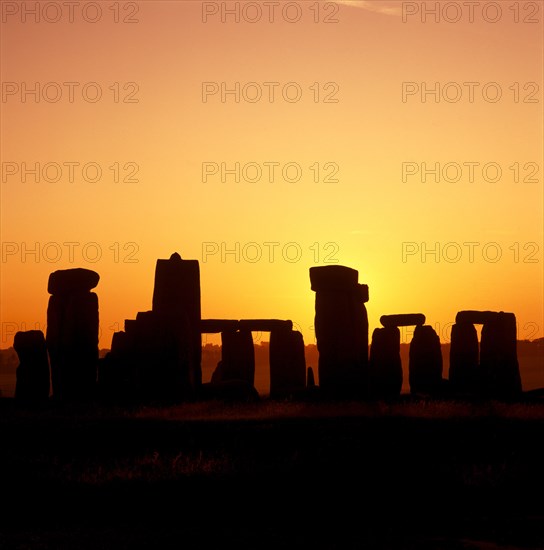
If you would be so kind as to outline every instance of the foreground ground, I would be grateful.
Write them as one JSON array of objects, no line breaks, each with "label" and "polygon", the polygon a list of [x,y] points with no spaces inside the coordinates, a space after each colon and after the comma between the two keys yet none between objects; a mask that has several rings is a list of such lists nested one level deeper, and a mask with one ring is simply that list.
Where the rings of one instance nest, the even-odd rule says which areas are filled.
[{"label": "foreground ground", "polygon": [[174,407],[127,410],[96,407],[45,407],[39,410],[20,409],[10,399],[0,400],[0,526],[0,549],[65,549],[214,548],[376,548],[445,549],[544,548],[544,403],[468,403],[404,399],[395,403],[371,403],[263,402],[251,404],[197,403]]}]

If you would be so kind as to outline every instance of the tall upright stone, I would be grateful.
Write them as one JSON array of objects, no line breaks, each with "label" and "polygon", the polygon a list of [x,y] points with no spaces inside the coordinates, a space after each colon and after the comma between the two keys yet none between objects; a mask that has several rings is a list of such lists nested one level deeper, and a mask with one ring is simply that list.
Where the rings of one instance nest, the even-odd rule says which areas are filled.
[{"label": "tall upright stone", "polygon": [[384,328],[376,328],[373,333],[370,351],[370,392],[373,397],[384,398],[389,398],[398,397],[402,391],[403,375],[402,364],[400,354],[400,329],[396,326],[388,326]]},{"label": "tall upright stone", "polygon": [[66,400],[86,400],[94,397],[96,386],[98,355],[98,340],[99,320],[97,295],[89,291],[98,284],[99,274],[90,270],[77,268],[57,271],[49,275],[48,290],[52,295],[49,300],[47,315],[47,328],[46,341],[50,359],[53,397]]},{"label": "tall upright stone", "polygon": [[279,398],[300,393],[306,388],[306,367],[304,343],[302,334],[297,331],[282,329],[277,330],[272,330],[270,334],[269,354],[270,366],[270,396],[273,398]]},{"label": "tall upright stone", "polygon": [[178,253],[174,253],[168,260],[159,259],[156,264],[155,283],[153,297],[153,312],[159,320],[159,324],[169,333],[165,338],[170,341],[171,352],[167,362],[172,365],[176,372],[172,374],[177,387],[176,391],[181,399],[194,397],[198,392],[202,383],[201,360],[201,302],[199,264],[198,260],[183,260]]},{"label": "tall upright stone", "polygon": [[477,393],[479,388],[479,347],[477,333],[476,329],[471,322],[462,321],[456,323],[452,326],[450,352],[449,380],[451,389],[455,392],[462,393]]},{"label": "tall upright stone", "polygon": [[522,392],[522,387],[517,354],[517,334],[516,319],[514,313],[498,312],[485,322],[482,328],[480,350],[480,368],[482,376],[483,391],[492,397],[508,399],[518,396]]},{"label": "tall upright stone", "polygon": [[101,398],[110,402],[135,402],[138,390],[140,384],[139,373],[135,366],[136,353],[134,343],[128,333],[124,331],[114,332],[112,339],[111,349],[99,363],[98,380]]},{"label": "tall upright stone", "polygon": [[222,358],[212,377],[212,382],[244,381],[251,386],[254,386],[255,374],[255,358],[253,341],[251,332],[247,330],[239,331],[226,331],[221,333],[222,351]]},{"label": "tall upright stone", "polygon": [[443,362],[439,337],[434,329],[429,325],[419,325],[415,328],[409,351],[409,381],[411,393],[438,394],[442,388],[442,378]]},{"label": "tall upright stone", "polygon": [[368,299],[368,286],[358,284],[358,271],[344,266],[335,265],[310,268],[311,288],[316,292],[315,311],[315,330],[319,355],[318,371],[320,392],[335,396],[361,396],[367,392],[368,384],[368,319],[365,304]]},{"label": "tall upright stone", "polygon": [[16,371],[16,381],[15,398],[26,403],[37,403],[47,401],[50,389],[50,374],[46,343],[43,332],[38,330],[24,331],[20,331],[15,334],[13,346],[19,358],[20,363]]}]

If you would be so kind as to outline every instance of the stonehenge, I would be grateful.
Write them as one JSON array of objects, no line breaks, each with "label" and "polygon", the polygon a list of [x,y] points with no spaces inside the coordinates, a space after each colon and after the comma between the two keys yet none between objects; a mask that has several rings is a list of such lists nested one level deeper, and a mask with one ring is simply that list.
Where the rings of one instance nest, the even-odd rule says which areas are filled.
[{"label": "stonehenge", "polygon": [[384,315],[379,318],[383,328],[376,328],[373,334],[370,352],[371,392],[373,396],[390,398],[400,395],[403,381],[403,373],[400,355],[400,332],[398,327],[415,325],[414,333],[409,350],[409,381],[411,394],[437,394],[443,388],[442,377],[443,364],[439,337],[431,326],[424,324],[426,319],[424,314],[419,313],[405,314]]},{"label": "stonehenge", "polygon": [[306,386],[306,367],[304,353],[304,341],[301,333],[293,330],[292,320],[264,319],[222,320],[211,319],[201,321],[201,332],[206,333],[221,333],[222,349],[222,358],[212,376],[212,384],[228,381],[242,380],[252,385],[254,384],[255,364],[253,343],[251,332],[270,332],[269,358],[270,366],[270,396],[274,398],[281,398],[300,393]]},{"label": "stonehenge", "polygon": [[319,355],[318,370],[319,386],[322,393],[337,397],[352,396],[362,396],[368,392],[368,319],[365,304],[368,299],[368,286],[358,284],[358,272],[348,267],[337,265],[310,267],[311,289],[316,292],[315,305],[315,331]]},{"label": "stonehenge", "polygon": [[[269,332],[270,397],[279,399],[308,394],[336,398],[394,398],[400,395],[404,379],[399,327],[415,326],[409,349],[408,379],[411,394],[432,396],[449,394],[508,400],[520,396],[522,388],[517,352],[517,331],[515,314],[507,312],[466,310],[458,312],[451,333],[449,381],[443,380],[442,346],[438,335],[422,313],[405,313],[380,316],[381,327],[374,329],[369,350],[366,302],[370,299],[368,285],[358,283],[358,271],[342,265],[315,266],[309,269],[311,288],[315,293],[315,331],[318,355],[318,381],[314,377],[314,369],[306,367],[304,339],[289,319],[201,319],[200,269],[198,260],[184,260],[175,252],[169,259],[157,259],[151,310],[137,313],[135,319],[125,319],[124,330],[114,333],[110,353],[98,361],[99,312],[97,295],[93,292],[100,278],[97,272],[82,268],[59,270],[50,274],[47,287],[49,294],[46,337],[41,331],[17,332],[13,344],[20,361],[16,376],[15,398],[22,402],[47,401],[51,385],[53,399],[65,401],[87,401],[97,396],[116,402],[178,402],[209,396],[255,396],[255,353],[252,332]],[[202,333],[221,334],[221,356],[210,382],[202,385]],[[475,325],[482,325],[480,343]]]},{"label": "stonehenge", "polygon": [[[460,392],[471,393],[487,397],[506,399],[514,398],[522,392],[522,387],[517,354],[517,334],[516,319],[514,313],[485,311],[459,311],[456,316],[456,322],[452,328],[452,338],[450,352],[450,380],[456,390]],[[481,339],[479,348],[474,324],[482,324]]]},{"label": "stonehenge", "polygon": [[99,324],[97,295],[90,291],[98,284],[99,276],[95,271],[79,268],[57,271],[49,275],[48,290],[52,295],[49,300],[47,312],[47,323],[46,342],[50,360],[53,397],[60,400],[87,400],[93,398],[96,387],[98,358],[98,336]]},{"label": "stonehenge", "polygon": [[152,300],[152,310],[138,313],[135,319],[125,320],[124,332],[116,332],[112,341],[112,349],[101,366],[100,386],[102,394],[111,397],[122,395],[130,401],[164,401],[171,402],[192,399],[198,395],[202,384],[201,363],[201,311],[199,262],[195,260],[183,260],[177,252],[168,259],[159,259],[156,264],[154,289]]}]

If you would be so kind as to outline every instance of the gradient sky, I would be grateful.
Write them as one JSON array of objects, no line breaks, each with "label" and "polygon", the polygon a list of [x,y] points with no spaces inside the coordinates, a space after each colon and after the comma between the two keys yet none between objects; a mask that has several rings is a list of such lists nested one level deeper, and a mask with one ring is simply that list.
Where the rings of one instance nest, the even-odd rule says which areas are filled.
[{"label": "gradient sky", "polygon": [[[81,266],[98,271],[102,347],[107,347],[123,320],[151,308],[155,260],[175,252],[200,261],[203,318],[292,318],[308,343],[313,343],[314,294],[310,289],[308,268],[334,261],[359,270],[359,281],[370,285],[369,318],[371,332],[384,313],[423,312],[445,342],[457,310],[484,309],[511,311],[517,315],[519,339],[543,337],[543,40],[544,3],[519,1],[519,15],[510,9],[515,2],[501,1],[502,14],[475,9],[473,20],[465,7],[458,22],[452,7],[436,21],[430,11],[437,2],[347,1],[335,3],[293,2],[286,12],[293,19],[300,9],[300,22],[289,22],[281,15],[286,3],[281,1],[271,23],[267,12],[254,24],[243,19],[258,13],[244,1],[238,24],[231,15],[221,22],[221,11],[236,3],[183,1],[102,2],[99,20],[95,9],[78,2],[71,23],[65,7],[57,23],[54,5],[36,23],[34,15],[23,13],[36,2],[2,2],[1,75],[4,93],[1,106],[1,297],[2,349],[11,345],[15,330],[45,328],[48,274],[55,270]],[[202,181],[203,162],[222,164],[280,163],[272,183],[264,171],[261,181],[221,181],[220,173]],[[71,183],[66,165],[56,183],[53,166],[45,177],[21,176],[22,163],[97,163],[103,171],[99,182],[85,181],[79,166]],[[255,103],[218,94],[202,99],[202,82],[229,87],[255,81],[265,95]],[[458,182],[451,167],[445,178],[421,180],[421,165],[456,163],[464,169]],[[22,94],[23,83],[29,88],[58,82],[63,95],[55,103]],[[289,81],[301,87],[302,99],[293,103],[283,100],[282,89]],[[302,170],[300,181],[284,181],[281,171],[287,163],[298,163]],[[93,104],[80,90],[89,82],[99,83],[103,97]],[[136,163],[136,182],[114,182],[113,163],[119,163],[122,180]],[[423,103],[421,89],[439,84],[450,100],[429,94]],[[278,82],[275,101],[269,102],[264,82]],[[403,83],[412,83],[419,92],[403,98]],[[221,257],[221,249],[238,247],[241,255]],[[403,163],[420,172],[402,180]],[[64,82],[78,82],[72,103]],[[502,177],[493,183],[495,164],[502,168]],[[323,180],[337,166],[336,182]],[[439,256],[420,254],[439,245]],[[472,181],[466,163],[477,163]],[[40,257],[23,251],[39,246]],[[203,22],[203,10],[218,11]],[[473,102],[466,82],[475,82]],[[491,102],[498,85],[503,98]],[[335,104],[322,101],[332,91]],[[481,166],[493,164],[484,177]],[[103,256],[94,262],[98,245]],[[459,101],[450,101],[460,89]],[[117,5],[121,22],[115,23]]]}]

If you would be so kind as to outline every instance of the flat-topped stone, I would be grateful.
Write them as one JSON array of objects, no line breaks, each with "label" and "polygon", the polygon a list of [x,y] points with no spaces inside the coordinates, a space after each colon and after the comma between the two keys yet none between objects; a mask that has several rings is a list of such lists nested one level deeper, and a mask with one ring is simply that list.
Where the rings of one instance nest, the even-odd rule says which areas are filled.
[{"label": "flat-topped stone", "polygon": [[418,326],[420,325],[424,325],[426,319],[424,314],[418,313],[413,313],[411,314],[404,314],[384,315],[380,317],[381,324],[385,327],[390,327],[409,326],[414,325]]},{"label": "flat-topped stone", "polygon": [[239,320],[212,319],[202,319],[200,323],[200,329],[201,333],[219,333],[227,331],[235,331],[239,329]]},{"label": "flat-topped stone", "polygon": [[309,269],[311,285],[311,289],[316,292],[321,291],[348,291],[357,287],[358,283],[358,271],[349,267],[338,265],[329,265],[327,266],[316,266]]},{"label": "flat-topped stone", "polygon": [[464,311],[459,311],[456,316],[456,323],[461,323],[484,324],[497,318],[498,312],[488,311],[484,311],[466,310]]},{"label": "flat-topped stone", "polygon": [[240,330],[246,330],[260,332],[270,332],[278,330],[292,330],[293,326],[293,322],[290,320],[266,319],[244,319],[239,321],[239,326]]},{"label": "flat-topped stone", "polygon": [[94,271],[82,268],[73,268],[75,269],[58,270],[50,274],[47,289],[50,294],[69,294],[81,292],[87,292],[96,287],[99,281],[100,277],[98,273]]},{"label": "flat-topped stone", "polygon": [[173,253],[169,259],[158,259],[156,263],[154,291],[152,301],[152,310],[158,314],[176,317],[185,313],[189,314],[192,324],[196,319],[200,320],[200,283],[199,264],[198,260],[183,260],[178,253]]}]

